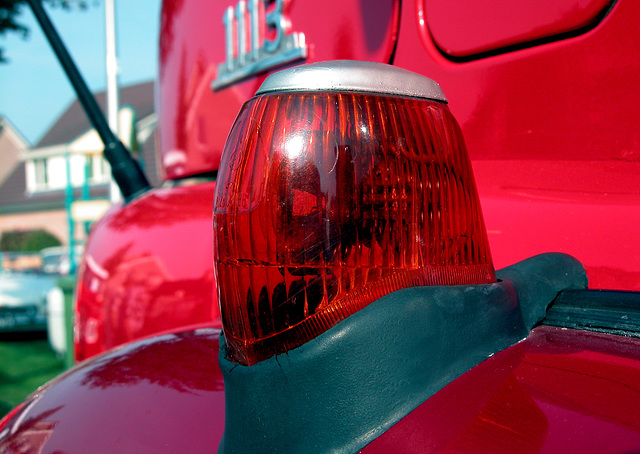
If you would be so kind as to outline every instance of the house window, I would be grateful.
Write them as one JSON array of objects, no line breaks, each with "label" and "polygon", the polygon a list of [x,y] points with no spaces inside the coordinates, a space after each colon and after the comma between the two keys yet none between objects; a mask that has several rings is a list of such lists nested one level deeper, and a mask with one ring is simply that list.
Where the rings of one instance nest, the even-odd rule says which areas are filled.
[{"label": "house window", "polygon": [[110,167],[101,155],[72,154],[68,156],[60,155],[38,158],[27,161],[26,166],[27,189],[31,192],[36,192],[60,189],[64,189],[67,184],[67,169],[70,169],[71,183],[73,187],[81,187],[87,178],[89,184],[101,184],[109,181]]},{"label": "house window", "polygon": [[65,156],[52,156],[47,159],[47,165],[46,163],[47,171],[47,189],[61,189],[66,187],[67,183],[67,162]]},{"label": "house window", "polygon": [[48,186],[47,165],[47,158],[37,159],[33,160],[34,172],[34,183],[35,189],[44,189]]},{"label": "house window", "polygon": [[53,156],[55,157],[37,158],[26,162],[26,171],[27,187],[28,191],[33,192],[64,188],[66,184],[66,165],[64,157]]},{"label": "house window", "polygon": [[108,180],[108,171],[105,159],[100,155],[90,155],[89,168],[89,181],[92,183],[97,183],[104,182]]}]

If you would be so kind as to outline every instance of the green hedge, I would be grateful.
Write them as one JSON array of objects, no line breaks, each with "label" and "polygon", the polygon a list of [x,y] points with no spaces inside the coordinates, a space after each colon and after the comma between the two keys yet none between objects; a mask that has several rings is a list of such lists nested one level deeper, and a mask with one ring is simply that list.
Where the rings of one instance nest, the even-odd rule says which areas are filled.
[{"label": "green hedge", "polygon": [[4,232],[0,238],[0,251],[5,252],[37,252],[48,247],[60,246],[61,242],[55,236],[44,230],[40,229],[36,230],[17,230]]}]

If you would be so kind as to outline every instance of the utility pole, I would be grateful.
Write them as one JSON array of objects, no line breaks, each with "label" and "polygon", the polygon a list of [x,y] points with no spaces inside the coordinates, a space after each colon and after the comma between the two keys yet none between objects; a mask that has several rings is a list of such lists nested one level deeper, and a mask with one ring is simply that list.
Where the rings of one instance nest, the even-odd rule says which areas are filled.
[{"label": "utility pole", "polygon": [[[118,112],[119,108],[118,75],[118,68],[115,27],[115,0],[105,0],[106,45],[106,61],[107,83],[107,101],[108,123],[115,136],[119,138]],[[110,186],[110,198],[112,202],[119,201],[122,197],[118,188],[112,178]]]}]

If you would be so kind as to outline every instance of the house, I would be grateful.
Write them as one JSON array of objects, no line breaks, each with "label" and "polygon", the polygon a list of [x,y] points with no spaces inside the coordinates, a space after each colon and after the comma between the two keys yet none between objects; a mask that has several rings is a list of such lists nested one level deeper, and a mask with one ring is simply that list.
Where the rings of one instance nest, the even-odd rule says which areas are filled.
[{"label": "house", "polygon": [[[63,245],[82,243],[87,235],[86,223],[79,223],[71,219],[71,205],[76,200],[100,200],[104,206],[110,198],[110,167],[102,157],[102,143],[90,124],[77,98],[66,110],[33,148],[18,144],[18,151],[8,152],[4,149],[5,136],[14,140],[14,130],[0,135],[0,195],[0,235],[5,231],[43,229],[57,237]],[[155,140],[154,82],[147,82],[120,88],[119,134],[123,142],[131,149],[143,168],[153,186],[161,182],[160,170],[156,163]],[[106,92],[96,93],[96,98],[102,110],[106,113]],[[11,154],[15,162],[11,166]],[[4,159],[10,162],[5,166]]]},{"label": "house", "polygon": [[20,162],[20,156],[23,151],[30,147],[27,141],[7,118],[0,116],[0,186]]}]

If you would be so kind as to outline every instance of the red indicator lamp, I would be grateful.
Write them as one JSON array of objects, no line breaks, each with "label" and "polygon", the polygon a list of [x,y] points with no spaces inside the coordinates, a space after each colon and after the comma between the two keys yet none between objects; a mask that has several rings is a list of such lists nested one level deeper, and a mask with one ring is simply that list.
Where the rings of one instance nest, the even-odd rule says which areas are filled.
[{"label": "red indicator lamp", "polygon": [[242,107],[226,143],[219,172],[214,205],[215,256],[220,302],[228,359],[248,366],[304,344],[370,303],[397,289],[425,285],[483,284],[496,281],[473,175],[461,132],[438,85],[428,78],[391,66],[368,62],[336,61],[294,68],[269,76],[255,96]]}]

